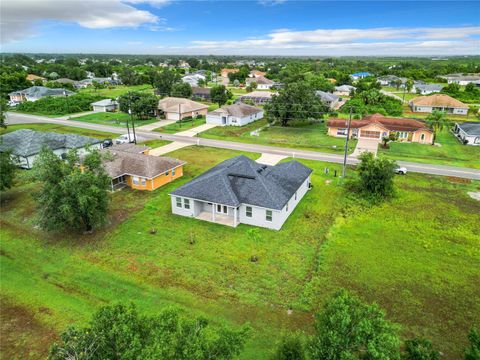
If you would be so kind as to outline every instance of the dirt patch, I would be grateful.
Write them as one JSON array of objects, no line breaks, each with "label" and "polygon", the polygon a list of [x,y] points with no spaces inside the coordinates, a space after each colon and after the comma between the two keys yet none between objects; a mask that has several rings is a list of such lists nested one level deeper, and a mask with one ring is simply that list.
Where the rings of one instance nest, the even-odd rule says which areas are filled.
[{"label": "dirt patch", "polygon": [[0,315],[1,322],[0,329],[1,338],[0,345],[1,359],[45,359],[48,355],[48,350],[52,343],[58,339],[58,334],[52,329],[45,326],[35,319],[34,314],[26,308],[15,304],[10,300],[4,297],[0,297],[1,314]]},{"label": "dirt patch", "polygon": [[448,178],[447,176],[447,180],[452,183],[469,184],[472,182],[470,179],[468,179],[456,177],[449,176]]}]

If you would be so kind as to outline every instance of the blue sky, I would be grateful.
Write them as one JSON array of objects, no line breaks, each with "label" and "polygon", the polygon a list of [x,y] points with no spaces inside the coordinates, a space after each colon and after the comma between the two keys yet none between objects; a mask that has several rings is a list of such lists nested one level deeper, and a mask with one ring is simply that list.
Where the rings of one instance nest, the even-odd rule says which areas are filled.
[{"label": "blue sky", "polygon": [[299,1],[287,0],[213,1],[129,0],[5,0],[1,1],[2,12],[2,52],[61,52],[84,53],[168,54],[294,55],[437,55],[480,54],[480,2],[442,1]]}]

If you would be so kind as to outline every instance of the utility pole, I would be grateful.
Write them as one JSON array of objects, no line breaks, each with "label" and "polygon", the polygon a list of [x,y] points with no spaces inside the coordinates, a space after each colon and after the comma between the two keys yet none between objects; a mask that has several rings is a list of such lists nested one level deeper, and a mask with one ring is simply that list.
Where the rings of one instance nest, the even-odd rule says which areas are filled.
[{"label": "utility pole", "polygon": [[135,128],[133,115],[131,109],[129,109],[130,118],[131,118],[133,134],[134,142],[136,145],[137,143]]},{"label": "utility pole", "polygon": [[348,145],[349,141],[351,124],[352,116],[352,108],[350,105],[349,117],[347,129],[346,139],[343,164],[342,174],[342,178],[344,179],[346,175],[346,165],[347,161]]}]

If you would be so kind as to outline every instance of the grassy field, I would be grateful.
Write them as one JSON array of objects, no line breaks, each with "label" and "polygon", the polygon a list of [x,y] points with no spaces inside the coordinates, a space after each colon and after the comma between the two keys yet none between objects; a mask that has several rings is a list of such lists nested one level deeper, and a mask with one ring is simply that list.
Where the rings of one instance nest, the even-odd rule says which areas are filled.
[{"label": "grassy field", "polygon": [[77,92],[84,93],[98,95],[108,98],[115,98],[124,94],[131,91],[150,92],[154,93],[152,86],[148,84],[138,85],[130,86],[122,85],[116,86],[109,88],[108,87],[96,90],[93,86],[81,89]]},{"label": "grassy field", "polygon": [[[169,192],[220,161],[239,154],[233,151],[200,147],[188,147],[168,155],[187,161],[184,177],[151,193],[127,190],[114,193],[108,226],[92,235],[79,235],[71,233],[46,234],[34,227],[35,205],[31,194],[37,185],[24,180],[2,196],[1,233],[1,267],[2,333],[1,352],[5,358],[38,359],[45,357],[47,347],[60,330],[73,321],[83,323],[98,306],[117,301],[134,301],[144,312],[155,313],[161,306],[178,305],[196,314],[202,314],[216,322],[236,326],[248,321],[254,330],[241,359],[267,359],[280,332],[299,329],[309,331],[313,320],[312,313],[335,291],[344,286],[369,301],[376,301],[387,310],[388,318],[401,324],[404,336],[425,335],[445,354],[444,359],[456,359],[461,356],[469,327],[480,322],[479,245],[480,202],[467,197],[466,190],[480,189],[480,183],[465,183],[436,177],[411,174],[395,178],[399,189],[396,198],[378,206],[363,206],[345,195],[337,179],[323,174],[324,166],[339,170],[337,165],[303,161],[315,170],[312,176],[313,188],[305,197],[279,232],[257,228],[257,240],[249,234],[250,227],[241,225],[235,229],[170,214]],[[249,261],[252,253],[259,257],[257,264]],[[155,235],[149,234],[152,228],[158,229]],[[260,155],[246,153],[254,159]]]},{"label": "grassy field", "polygon": [[20,124],[16,125],[10,125],[6,128],[0,128],[0,135],[17,130],[22,129],[29,129],[37,131],[51,132],[64,133],[75,134],[87,136],[95,138],[105,139],[106,138],[114,138],[118,136],[118,134],[111,133],[107,132],[99,132],[99,131],[80,128],[61,125],[53,124]]},{"label": "grassy field", "polygon": [[168,133],[176,133],[182,131],[188,130],[206,123],[206,121],[205,117],[201,117],[201,118],[185,122],[184,121],[180,122],[176,122],[172,124],[162,127],[155,129],[153,130],[157,132]]},{"label": "grassy field", "polygon": [[[100,112],[78,117],[73,118],[70,120],[76,121],[80,121],[90,123],[106,125],[122,127],[126,127],[127,119],[131,127],[131,122],[130,115],[126,113],[120,112]],[[135,126],[140,126],[150,124],[159,120],[155,117],[152,117],[148,119],[135,119]]]},{"label": "grassy field", "polygon": [[[230,126],[218,127],[203,132],[198,136],[206,138],[258,144],[318,151],[343,154],[345,139],[327,136],[325,123],[317,124],[308,124],[288,127],[274,126],[266,128],[260,132],[259,136],[251,136],[251,132],[260,128],[267,124],[267,120],[260,120],[241,127]],[[356,145],[356,140],[349,141],[349,153],[353,152]]]},{"label": "grassy field", "polygon": [[445,129],[437,135],[436,143],[442,146],[434,146],[415,143],[406,143],[394,142],[389,144],[390,149],[383,149],[379,145],[379,152],[391,159],[427,163],[476,168],[480,170],[480,147],[476,146],[467,146],[460,143],[448,129]]}]

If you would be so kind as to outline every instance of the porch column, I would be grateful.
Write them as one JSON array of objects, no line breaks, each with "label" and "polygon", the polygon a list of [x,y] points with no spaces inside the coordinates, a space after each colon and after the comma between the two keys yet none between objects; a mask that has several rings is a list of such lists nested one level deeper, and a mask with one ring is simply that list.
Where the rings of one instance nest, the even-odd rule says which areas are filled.
[{"label": "porch column", "polygon": [[215,210],[216,204],[213,204],[212,202],[212,221],[215,222]]},{"label": "porch column", "polygon": [[235,228],[237,224],[237,209],[235,206],[234,211],[234,222],[233,224]]}]

